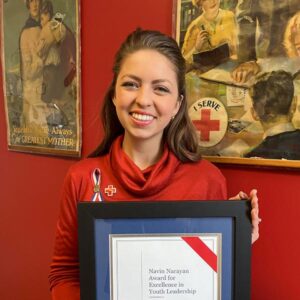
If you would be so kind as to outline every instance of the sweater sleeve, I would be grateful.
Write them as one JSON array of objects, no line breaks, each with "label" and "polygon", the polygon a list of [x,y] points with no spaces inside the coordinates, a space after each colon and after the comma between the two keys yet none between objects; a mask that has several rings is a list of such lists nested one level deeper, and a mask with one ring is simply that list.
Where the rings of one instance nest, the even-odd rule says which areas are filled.
[{"label": "sweater sleeve", "polygon": [[72,174],[69,172],[66,177],[64,183],[61,198],[60,210],[57,223],[54,247],[54,252],[50,269],[49,279],[51,292],[53,300],[80,300],[79,277],[78,239],[77,227],[77,203],[78,195]]}]

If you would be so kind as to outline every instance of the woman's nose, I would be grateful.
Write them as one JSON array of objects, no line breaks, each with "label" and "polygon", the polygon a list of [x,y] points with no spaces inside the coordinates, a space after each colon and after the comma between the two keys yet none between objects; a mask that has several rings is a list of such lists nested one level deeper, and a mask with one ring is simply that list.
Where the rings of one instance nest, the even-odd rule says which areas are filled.
[{"label": "woman's nose", "polygon": [[136,101],[136,103],[140,105],[141,106],[150,106],[152,103],[152,98],[153,94],[152,94],[151,90],[145,87],[141,88],[140,88],[137,94]]}]

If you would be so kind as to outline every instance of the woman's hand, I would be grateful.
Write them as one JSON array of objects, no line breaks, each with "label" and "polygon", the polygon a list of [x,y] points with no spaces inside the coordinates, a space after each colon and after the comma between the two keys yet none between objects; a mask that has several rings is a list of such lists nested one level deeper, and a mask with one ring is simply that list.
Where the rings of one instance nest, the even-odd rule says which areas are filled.
[{"label": "woman's hand", "polygon": [[207,31],[205,30],[200,30],[200,32],[198,33],[196,41],[195,46],[196,51],[200,52],[204,46],[208,41],[208,37],[209,35]]},{"label": "woman's hand", "polygon": [[244,83],[252,78],[260,71],[260,67],[257,63],[256,61],[248,61],[250,62],[246,62],[242,63],[235,68],[231,73],[231,77],[238,83]]},{"label": "woman's hand", "polygon": [[257,190],[253,189],[250,193],[250,197],[244,192],[240,191],[236,196],[229,198],[229,200],[250,200],[252,209],[251,209],[252,229],[252,243],[254,243],[259,237],[259,222],[260,224],[261,220],[259,217],[259,207],[257,194]]}]

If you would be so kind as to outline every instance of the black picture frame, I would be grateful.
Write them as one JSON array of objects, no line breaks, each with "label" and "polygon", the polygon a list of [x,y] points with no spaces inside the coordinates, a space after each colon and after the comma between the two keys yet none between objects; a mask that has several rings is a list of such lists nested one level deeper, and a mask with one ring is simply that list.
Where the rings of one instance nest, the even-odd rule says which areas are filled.
[{"label": "black picture frame", "polygon": [[84,202],[78,203],[78,224],[79,246],[80,278],[81,300],[98,300],[96,290],[96,259],[98,254],[96,252],[96,232],[95,228],[98,220],[130,220],[135,219],[143,225],[143,220],[149,219],[165,219],[165,218],[177,220],[186,218],[191,220],[207,218],[214,222],[214,218],[228,218],[232,221],[231,240],[233,266],[232,264],[231,298],[221,296],[222,300],[250,300],[250,282],[251,260],[251,223],[250,212],[251,206],[249,201],[152,201],[130,202],[102,202],[98,203]]}]

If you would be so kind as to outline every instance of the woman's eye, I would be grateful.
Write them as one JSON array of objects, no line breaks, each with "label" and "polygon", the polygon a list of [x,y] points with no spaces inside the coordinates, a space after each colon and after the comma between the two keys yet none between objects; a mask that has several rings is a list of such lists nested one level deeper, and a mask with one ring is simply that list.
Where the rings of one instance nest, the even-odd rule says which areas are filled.
[{"label": "woman's eye", "polygon": [[129,81],[125,82],[124,82],[120,85],[126,88],[135,88],[133,89],[138,88],[138,84],[136,82]]},{"label": "woman's eye", "polygon": [[162,94],[169,93],[170,93],[170,91],[167,87],[161,86],[159,86],[155,88],[156,91]]}]

